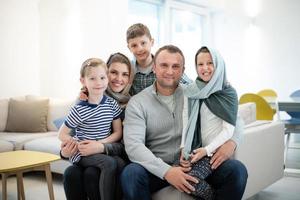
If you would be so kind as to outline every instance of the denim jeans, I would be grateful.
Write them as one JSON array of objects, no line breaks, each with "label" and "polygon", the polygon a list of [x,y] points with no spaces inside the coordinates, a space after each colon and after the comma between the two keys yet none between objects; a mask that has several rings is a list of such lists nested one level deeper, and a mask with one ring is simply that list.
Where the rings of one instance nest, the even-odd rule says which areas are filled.
[{"label": "denim jeans", "polygon": [[121,184],[123,192],[124,199],[127,200],[151,200],[151,193],[153,193],[169,185],[168,181],[163,180],[147,171],[145,168],[140,165],[136,163],[132,163],[126,166],[121,174]]},{"label": "denim jeans", "polygon": [[212,185],[215,190],[215,200],[238,200],[242,199],[246,185],[248,176],[247,170],[243,163],[237,160],[230,159],[225,161],[216,169],[213,172],[206,180],[210,185]]},{"label": "denim jeans", "polygon": [[[247,181],[248,174],[246,168],[239,160],[231,160],[224,161],[211,175],[207,177],[206,181],[215,189],[215,200],[240,200],[243,195]],[[131,163],[125,167],[121,175],[121,183],[124,196],[125,200],[151,200],[151,194],[169,185],[168,182],[161,179],[153,175],[140,165],[135,163]]]}]

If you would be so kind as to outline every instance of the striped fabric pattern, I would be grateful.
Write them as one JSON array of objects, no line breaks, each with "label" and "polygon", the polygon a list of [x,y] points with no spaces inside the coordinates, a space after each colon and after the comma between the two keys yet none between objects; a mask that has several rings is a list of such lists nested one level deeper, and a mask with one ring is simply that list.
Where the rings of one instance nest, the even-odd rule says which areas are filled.
[{"label": "striped fabric pattern", "polygon": [[[70,128],[75,130],[75,134],[74,138],[79,141],[88,140],[98,140],[103,139],[109,136],[111,132],[111,127],[112,121],[119,118],[122,111],[117,102],[113,99],[104,95],[99,105],[94,104],[90,104],[84,101],[80,101],[77,105],[73,106],[65,122],[65,125]],[[80,156],[79,152],[69,159],[72,163],[80,161]]]}]

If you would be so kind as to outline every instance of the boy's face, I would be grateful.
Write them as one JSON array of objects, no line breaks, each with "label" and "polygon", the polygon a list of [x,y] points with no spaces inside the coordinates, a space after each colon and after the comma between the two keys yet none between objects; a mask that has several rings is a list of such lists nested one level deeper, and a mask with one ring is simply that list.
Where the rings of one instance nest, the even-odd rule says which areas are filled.
[{"label": "boy's face", "polygon": [[128,43],[128,47],[135,57],[138,63],[141,62],[146,61],[149,56],[150,58],[151,54],[151,48],[153,45],[153,39],[150,39],[148,36],[144,35],[142,36],[131,39],[129,39]]}]

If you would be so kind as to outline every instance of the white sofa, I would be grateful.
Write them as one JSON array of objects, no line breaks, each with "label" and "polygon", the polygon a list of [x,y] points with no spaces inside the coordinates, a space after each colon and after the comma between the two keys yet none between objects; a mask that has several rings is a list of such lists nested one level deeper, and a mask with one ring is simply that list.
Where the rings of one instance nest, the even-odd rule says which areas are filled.
[{"label": "white sofa", "polygon": [[[255,194],[283,177],[284,135],[284,126],[281,122],[269,121],[256,121],[256,109],[255,104],[251,103],[239,105],[239,114],[242,118],[245,124],[245,128],[239,145],[235,153],[235,158],[241,161],[246,165],[248,172],[248,180],[245,193],[243,198],[245,199]],[[5,132],[9,103],[9,99],[0,99],[0,152],[23,149],[28,150],[39,151],[59,154],[60,147],[60,143],[57,137],[57,129],[52,122],[59,118],[66,116],[73,102],[69,100],[62,100],[50,98],[47,119],[47,132],[39,133]],[[170,186],[159,191],[153,195],[153,200],[167,200],[192,199],[191,197],[178,191]],[[65,160],[61,160],[51,163],[51,171],[62,174],[66,168],[70,163]],[[37,97],[26,96],[22,99],[34,99]]]},{"label": "white sofa", "polygon": [[[47,152],[59,155],[60,147],[60,142],[57,136],[58,132],[53,122],[55,120],[63,117],[67,115],[71,106],[74,101],[72,100],[66,100],[50,98],[49,100],[47,118],[47,132],[37,132],[33,133],[23,132],[9,132],[5,131],[8,118],[9,106],[9,99],[0,99],[0,152],[10,151],[15,150],[29,150]],[[51,163],[51,171],[62,174],[66,167],[70,165],[69,161],[63,160],[59,160]],[[15,99],[24,101],[27,100],[33,100],[46,99],[43,97],[38,97],[30,95],[19,97],[13,98]]]}]

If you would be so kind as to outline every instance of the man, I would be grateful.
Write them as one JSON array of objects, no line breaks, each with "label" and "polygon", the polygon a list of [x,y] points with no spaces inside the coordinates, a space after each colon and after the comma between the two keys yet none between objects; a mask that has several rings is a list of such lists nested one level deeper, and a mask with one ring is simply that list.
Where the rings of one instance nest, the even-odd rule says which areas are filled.
[{"label": "man", "polygon": [[[121,176],[121,182],[125,200],[151,200],[151,194],[171,184],[180,191],[188,193],[194,190],[190,182],[197,183],[197,179],[187,174],[190,169],[178,166],[172,166],[179,156],[179,149],[181,140],[182,128],[183,94],[179,81],[184,71],[184,57],[180,49],[170,44],[159,49],[155,54],[153,70],[156,75],[156,80],[153,85],[147,88],[132,98],[127,106],[124,125],[124,139],[126,151],[132,163],[125,167]],[[214,155],[212,159],[212,168],[217,168],[207,180],[216,190],[216,199],[241,199],[245,188],[247,177],[247,170],[241,162],[234,160],[227,160],[233,153],[235,146],[235,142],[231,140],[221,147]]]}]

